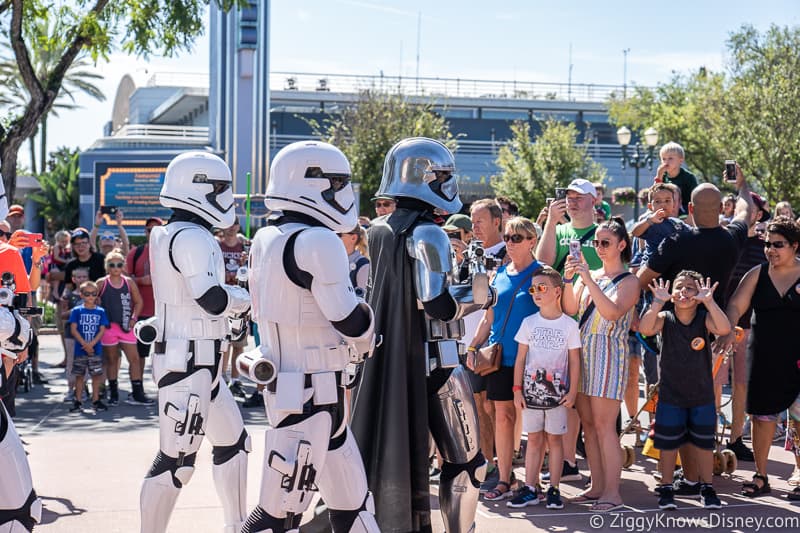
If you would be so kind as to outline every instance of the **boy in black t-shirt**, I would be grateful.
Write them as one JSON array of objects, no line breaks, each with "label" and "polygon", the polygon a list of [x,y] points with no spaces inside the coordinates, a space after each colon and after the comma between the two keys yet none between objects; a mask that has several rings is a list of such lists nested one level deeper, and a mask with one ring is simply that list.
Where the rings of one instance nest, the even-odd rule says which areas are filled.
[{"label": "boy in black t-shirt", "polygon": [[[671,295],[668,281],[653,280],[649,287],[653,295],[653,301],[641,319],[639,326],[641,333],[650,336],[661,332],[662,344],[659,360],[659,401],[656,409],[654,445],[661,453],[662,484],[659,488],[659,508],[664,509],[676,509],[672,481],[678,450],[684,443],[689,443],[696,449],[693,455],[697,461],[700,481],[700,500],[705,508],[721,509],[721,503],[712,486],[714,437],[716,418],[709,333],[719,336],[727,335],[732,329],[725,313],[714,300],[713,295],[720,282],[712,284],[710,278],[704,279],[698,272],[683,270],[675,278]],[[675,310],[662,310],[665,303],[671,300]],[[706,309],[698,309],[701,302]]]}]

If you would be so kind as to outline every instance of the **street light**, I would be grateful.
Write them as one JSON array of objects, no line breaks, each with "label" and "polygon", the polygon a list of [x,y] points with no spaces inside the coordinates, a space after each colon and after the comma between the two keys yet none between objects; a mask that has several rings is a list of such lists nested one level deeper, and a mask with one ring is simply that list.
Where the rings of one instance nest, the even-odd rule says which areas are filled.
[{"label": "street light", "polygon": [[639,203],[638,199],[639,185],[639,173],[640,169],[646,166],[651,170],[654,157],[654,149],[658,141],[658,133],[656,129],[651,127],[644,132],[644,137],[647,148],[646,153],[642,148],[641,144],[638,140],[634,146],[633,153],[628,153],[627,149],[630,144],[632,133],[627,127],[623,126],[617,130],[617,138],[618,142],[621,146],[622,153],[621,162],[623,171],[628,166],[635,168],[635,189],[637,196],[634,202],[634,221],[638,220],[639,212]]}]

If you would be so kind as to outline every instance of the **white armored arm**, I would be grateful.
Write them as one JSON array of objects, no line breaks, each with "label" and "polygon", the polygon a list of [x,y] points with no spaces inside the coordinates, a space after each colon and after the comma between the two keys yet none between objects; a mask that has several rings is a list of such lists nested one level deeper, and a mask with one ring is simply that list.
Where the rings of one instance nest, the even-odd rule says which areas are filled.
[{"label": "white armored arm", "polygon": [[210,314],[230,316],[246,312],[250,307],[250,297],[247,291],[240,287],[225,285],[220,278],[220,270],[217,261],[221,254],[213,254],[213,246],[218,246],[202,228],[191,228],[176,234],[170,249],[170,260],[182,276],[188,292],[203,309]]}]

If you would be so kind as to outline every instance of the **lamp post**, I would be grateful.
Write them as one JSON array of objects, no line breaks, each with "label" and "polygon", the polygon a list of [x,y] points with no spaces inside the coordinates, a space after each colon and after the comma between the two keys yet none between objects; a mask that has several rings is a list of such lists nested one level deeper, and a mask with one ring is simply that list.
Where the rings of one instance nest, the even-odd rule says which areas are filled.
[{"label": "lamp post", "polygon": [[645,131],[644,137],[647,148],[645,152],[639,141],[636,142],[632,153],[628,153],[627,149],[630,144],[631,138],[631,132],[627,127],[623,126],[617,130],[617,139],[621,147],[622,154],[621,161],[623,171],[627,165],[635,169],[635,184],[634,186],[637,196],[634,202],[634,221],[638,220],[639,214],[639,202],[638,198],[639,186],[639,173],[640,169],[646,166],[651,170],[654,157],[654,149],[658,141],[658,133],[656,129],[651,127]]}]

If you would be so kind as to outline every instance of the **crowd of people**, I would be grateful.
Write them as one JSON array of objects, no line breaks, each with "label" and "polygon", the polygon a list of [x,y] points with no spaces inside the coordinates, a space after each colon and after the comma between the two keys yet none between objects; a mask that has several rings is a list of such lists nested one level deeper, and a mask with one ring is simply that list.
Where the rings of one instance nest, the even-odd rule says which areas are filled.
[{"label": "crowd of people", "polygon": [[[619,437],[623,411],[632,420],[640,409],[640,373],[647,386],[656,386],[658,401],[649,429],[655,448],[661,451],[657,496],[660,509],[676,509],[675,496],[697,496],[705,508],[720,508],[712,477],[722,387],[731,379],[732,419],[727,447],[742,461],[754,461],[755,475],[740,490],[744,496],[755,497],[771,492],[768,472],[768,454],[779,427],[785,429],[785,447],[793,451],[798,465],[789,477],[790,499],[800,500],[800,390],[796,340],[784,333],[800,322],[800,221],[787,201],[778,202],[772,212],[764,198],[751,191],[739,166],[729,180],[737,192],[726,196],[713,184],[700,182],[686,170],[682,146],[670,142],[660,149],[661,162],[650,186],[638,194],[648,210],[630,224],[613,214],[602,185],[578,178],[568,184],[564,198],[553,198],[534,221],[521,215],[513,198],[487,198],[473,202],[467,211],[434,219],[449,237],[456,266],[480,246],[486,255],[495,305],[464,318],[463,357],[477,412],[481,449],[489,463],[479,492],[486,501],[507,501],[508,507],[524,507],[544,501],[548,509],[563,509],[560,483],[584,481],[577,457],[585,459],[590,481],[571,502],[590,503],[594,512],[615,511],[625,506],[619,489],[624,476]],[[154,216],[145,221],[145,242],[131,248],[121,209],[113,216],[117,231],[100,231],[105,216],[98,211],[94,227],[58,231],[51,247],[12,238],[24,223],[24,209],[14,204],[0,227],[0,254],[18,252],[22,269],[16,269],[16,291],[56,305],[55,321],[63,343],[68,412],[86,412],[87,380],[91,382],[91,410],[103,411],[119,403],[121,354],[127,361],[130,385],[126,403],[147,406],[154,402],[144,392],[145,367],[152,348],[133,336],[134,325],[155,315],[149,248],[150,231],[165,222]],[[372,199],[376,218],[359,217],[357,226],[338,233],[347,255],[350,282],[359,296],[375,290],[367,244],[375,224],[385,224],[397,209],[398,197],[383,193]],[[259,329],[244,319],[231,333],[221,369],[230,391],[246,407],[264,407],[263,384],[248,391],[235,363]],[[225,262],[225,284],[240,285],[239,269],[247,265],[249,246],[238,221],[215,232]],[[487,374],[473,371],[470,354],[499,344],[499,368]],[[29,350],[35,383],[44,384],[33,342]],[[431,480],[441,475],[442,453],[432,458]],[[7,387],[3,400],[12,416],[15,386]],[[525,481],[515,479],[514,466],[525,465]],[[749,423],[752,450],[742,441]]]}]

